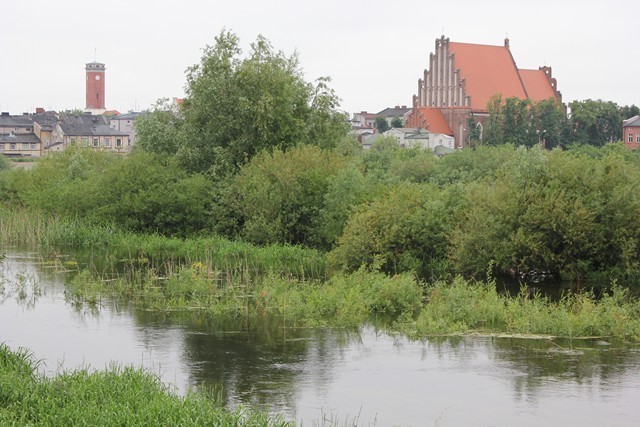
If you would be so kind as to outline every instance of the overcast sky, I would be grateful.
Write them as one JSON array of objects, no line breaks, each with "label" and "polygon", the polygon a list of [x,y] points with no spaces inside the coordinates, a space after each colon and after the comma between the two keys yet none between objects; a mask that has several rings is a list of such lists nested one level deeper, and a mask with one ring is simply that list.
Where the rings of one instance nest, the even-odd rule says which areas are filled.
[{"label": "overcast sky", "polygon": [[513,56],[519,68],[536,68],[542,65],[551,65],[565,102],[592,98],[614,101],[620,105],[640,104],[640,58],[637,47],[640,30],[636,0],[593,1],[534,0],[486,1],[372,0],[362,2],[339,0],[308,2],[301,0],[237,0],[233,1],[175,0],[82,1],[78,0],[3,1],[0,29],[0,110],[16,114],[34,111],[36,107],[59,110],[85,107],[85,63],[95,61],[106,63],[106,108],[122,111],[146,109],[159,98],[183,97],[186,68],[200,61],[203,46],[214,43],[214,37],[224,28],[238,34],[245,53],[258,34],[265,36],[275,48],[288,54],[297,51],[308,81],[322,76],[331,76],[333,87],[342,100],[341,108],[351,113],[363,110],[376,112],[388,106],[409,105],[437,38],[444,34],[452,41],[481,44],[502,45],[508,35]]}]

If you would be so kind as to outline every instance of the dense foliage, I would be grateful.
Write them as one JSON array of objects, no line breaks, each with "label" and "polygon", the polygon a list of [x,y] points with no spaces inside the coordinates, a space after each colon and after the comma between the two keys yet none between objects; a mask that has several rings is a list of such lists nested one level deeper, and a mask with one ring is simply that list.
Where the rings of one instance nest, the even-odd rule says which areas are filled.
[{"label": "dense foliage", "polygon": [[607,282],[615,277],[622,283],[636,283],[640,270],[640,153],[610,143],[602,148],[579,147],[563,151],[510,146],[481,147],[438,158],[425,151],[401,149],[384,139],[370,150],[327,149],[303,144],[285,151],[276,149],[258,154],[225,180],[213,181],[200,174],[188,173],[172,160],[138,150],[125,158],[78,148],[44,158],[30,171],[14,169],[0,173],[0,194],[6,207],[38,210],[43,217],[71,218],[105,227],[173,236],[218,235],[257,244],[293,244],[329,251],[332,265],[350,271],[365,265],[387,273],[416,272],[419,276],[438,278],[455,272],[471,276],[483,275],[491,265],[496,273],[523,275],[538,272],[578,281],[597,278]]},{"label": "dense foliage", "polygon": [[296,55],[286,56],[282,51],[275,51],[267,40],[260,35],[252,45],[248,57],[242,57],[238,36],[228,31],[222,31],[211,46],[206,46],[200,63],[189,68],[187,72],[186,97],[179,108],[162,103],[156,106],[153,112],[142,116],[137,122],[140,146],[147,151],[176,156],[183,168],[191,172],[204,172],[216,178],[227,176],[264,149],[286,150],[300,144],[311,144],[330,148],[347,134],[347,117],[337,110],[339,100],[329,86],[327,78],[319,78],[314,85],[305,81]]}]

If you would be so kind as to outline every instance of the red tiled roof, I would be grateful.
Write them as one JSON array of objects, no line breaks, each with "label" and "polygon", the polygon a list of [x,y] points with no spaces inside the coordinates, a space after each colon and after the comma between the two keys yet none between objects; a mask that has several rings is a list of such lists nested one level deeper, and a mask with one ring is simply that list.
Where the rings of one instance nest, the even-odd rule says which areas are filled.
[{"label": "red tiled roof", "polygon": [[527,97],[515,63],[509,49],[504,46],[496,46],[451,42],[449,46],[450,52],[455,54],[454,61],[454,67],[460,69],[461,77],[465,79],[466,94],[471,96],[471,108],[475,110],[485,110],[489,99],[496,94],[502,94],[502,98],[517,97],[523,100]]},{"label": "red tiled roof", "polygon": [[453,133],[441,110],[437,108],[422,107],[422,108],[415,109],[411,112],[411,116],[408,121],[411,127],[425,127],[429,132],[445,134],[452,136]]},{"label": "red tiled roof", "polygon": [[527,70],[521,69],[520,74],[530,100],[536,102],[549,99],[556,99],[556,95],[550,84],[547,76],[543,70]]}]

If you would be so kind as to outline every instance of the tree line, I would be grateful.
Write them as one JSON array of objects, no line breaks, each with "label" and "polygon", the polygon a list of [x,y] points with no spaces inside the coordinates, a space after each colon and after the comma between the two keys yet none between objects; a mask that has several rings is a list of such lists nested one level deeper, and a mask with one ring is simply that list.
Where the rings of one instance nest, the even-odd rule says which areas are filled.
[{"label": "tree line", "polygon": [[473,117],[469,120],[468,128],[472,130],[470,138],[473,145],[483,144],[490,145],[510,144],[531,147],[537,144],[547,149],[558,148],[566,148],[578,145],[588,145],[600,147],[608,143],[620,142],[622,138],[622,121],[640,114],[640,110],[636,105],[620,106],[610,101],[595,100],[573,101],[566,106],[553,99],[536,102],[514,98],[503,99],[499,94],[490,99],[487,106],[489,114],[486,124],[486,132],[482,136]]}]

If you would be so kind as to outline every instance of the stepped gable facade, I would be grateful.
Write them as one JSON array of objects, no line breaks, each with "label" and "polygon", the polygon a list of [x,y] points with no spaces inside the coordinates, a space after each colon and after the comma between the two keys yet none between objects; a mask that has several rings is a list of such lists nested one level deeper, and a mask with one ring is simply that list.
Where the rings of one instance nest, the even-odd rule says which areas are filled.
[{"label": "stepped gable facade", "polygon": [[561,94],[557,89],[557,81],[552,75],[551,67],[544,66],[534,70],[519,69],[511,53],[508,39],[500,46],[474,44],[453,42],[443,36],[436,40],[434,52],[429,56],[429,68],[424,70],[423,75],[418,81],[418,92],[413,98],[413,108],[407,120],[407,127],[425,128],[432,131],[431,127],[442,127],[442,121],[446,122],[456,143],[456,148],[463,148],[469,144],[469,133],[467,129],[468,117],[473,117],[481,129],[488,116],[487,103],[494,95],[501,94],[503,99],[513,97],[535,101],[554,99],[561,102]]}]

